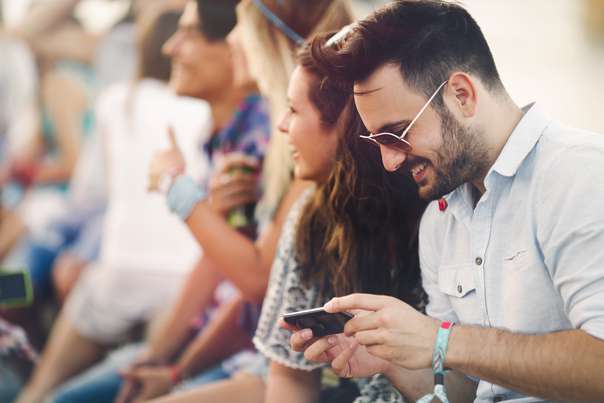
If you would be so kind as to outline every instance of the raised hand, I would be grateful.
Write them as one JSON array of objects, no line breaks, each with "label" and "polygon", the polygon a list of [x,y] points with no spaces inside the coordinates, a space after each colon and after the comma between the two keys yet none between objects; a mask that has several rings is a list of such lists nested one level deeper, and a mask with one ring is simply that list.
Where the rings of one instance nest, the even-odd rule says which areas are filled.
[{"label": "raised hand", "polygon": [[167,132],[169,141],[169,148],[165,150],[159,151],[154,154],[151,160],[149,168],[149,174],[148,189],[151,191],[158,191],[159,189],[160,182],[163,176],[167,175],[172,178],[185,172],[186,164],[184,158],[176,140],[173,128],[168,126]]}]

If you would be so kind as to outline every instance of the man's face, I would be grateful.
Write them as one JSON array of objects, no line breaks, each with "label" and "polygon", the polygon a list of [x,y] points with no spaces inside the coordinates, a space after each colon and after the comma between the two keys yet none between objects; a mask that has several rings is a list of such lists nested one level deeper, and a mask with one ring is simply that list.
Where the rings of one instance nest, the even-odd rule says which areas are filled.
[{"label": "man's face", "polygon": [[[462,184],[475,179],[484,168],[486,156],[479,134],[476,130],[463,127],[447,109],[440,116],[433,107],[428,107],[410,128],[405,137],[413,148],[407,152],[398,147],[379,145],[385,169],[392,172],[401,169],[410,175],[417,184],[420,197],[429,200],[438,199]],[[400,136],[427,101],[427,97],[413,90],[405,83],[398,66],[389,64],[379,68],[367,80],[355,84],[354,89],[356,106],[366,127],[372,133],[389,132]],[[446,91],[446,86],[440,91]]]},{"label": "man's face", "polygon": [[199,21],[196,2],[189,0],[179,22],[179,27],[172,37],[164,44],[163,49],[164,54],[171,58],[172,68],[170,79],[170,86],[178,95],[194,97],[204,99],[210,99],[226,89],[232,86],[232,65],[230,51],[225,41],[208,41],[199,28],[203,22]]}]

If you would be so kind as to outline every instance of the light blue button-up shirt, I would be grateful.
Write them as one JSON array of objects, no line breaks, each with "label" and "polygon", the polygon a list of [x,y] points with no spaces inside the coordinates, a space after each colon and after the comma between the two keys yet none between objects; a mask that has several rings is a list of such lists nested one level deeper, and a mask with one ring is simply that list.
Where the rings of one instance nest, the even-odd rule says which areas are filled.
[{"label": "light blue button-up shirt", "polygon": [[[420,234],[420,260],[424,287],[429,296],[428,314],[442,320],[451,320],[458,323],[506,329],[514,332],[535,334],[570,329],[581,329],[597,338],[604,339],[604,135],[566,128],[544,116],[537,106],[529,105],[485,179],[486,191],[473,209],[471,184],[464,184],[445,197],[449,206],[441,212],[437,203],[431,203],[422,219]],[[507,401],[540,401],[481,380],[478,387],[476,402]]]}]

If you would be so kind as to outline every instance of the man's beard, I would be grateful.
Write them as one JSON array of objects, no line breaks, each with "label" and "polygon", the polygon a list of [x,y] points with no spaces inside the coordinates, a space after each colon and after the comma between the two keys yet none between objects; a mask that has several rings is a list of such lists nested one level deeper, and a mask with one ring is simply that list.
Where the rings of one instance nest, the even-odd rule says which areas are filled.
[{"label": "man's beard", "polygon": [[437,158],[433,164],[435,173],[433,185],[426,189],[420,189],[420,196],[427,200],[436,200],[451,192],[458,187],[465,183],[476,179],[487,172],[489,166],[488,155],[479,131],[475,129],[469,129],[462,127],[450,112],[446,109],[439,113],[441,120],[441,130],[443,141],[442,147],[436,152]]}]

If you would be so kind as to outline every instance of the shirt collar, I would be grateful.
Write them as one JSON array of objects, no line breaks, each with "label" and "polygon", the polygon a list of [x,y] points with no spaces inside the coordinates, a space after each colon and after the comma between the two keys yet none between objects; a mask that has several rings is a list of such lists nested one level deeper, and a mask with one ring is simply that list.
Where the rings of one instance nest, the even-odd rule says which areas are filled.
[{"label": "shirt collar", "polygon": [[[487,177],[494,171],[504,176],[512,177],[516,174],[520,165],[533,148],[552,119],[546,117],[539,107],[534,103],[530,103],[522,108],[524,115],[512,132],[500,154],[487,175]],[[465,183],[443,197],[454,214],[455,213],[460,214],[467,210],[472,211],[472,192],[469,184]]]},{"label": "shirt collar", "polygon": [[545,116],[539,107],[532,103],[522,108],[524,115],[512,132],[500,154],[488,173],[494,171],[504,176],[509,177],[515,176],[521,164],[534,147],[543,133],[545,129],[550,123],[551,119]]}]

